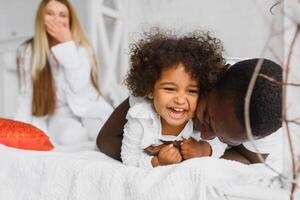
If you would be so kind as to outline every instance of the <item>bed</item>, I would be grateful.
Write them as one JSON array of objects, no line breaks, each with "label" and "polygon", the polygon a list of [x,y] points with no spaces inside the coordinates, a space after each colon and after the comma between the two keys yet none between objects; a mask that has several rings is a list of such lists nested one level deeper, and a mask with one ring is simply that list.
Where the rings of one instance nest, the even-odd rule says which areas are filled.
[{"label": "bed", "polygon": [[222,159],[206,158],[198,158],[185,161],[180,164],[159,167],[149,170],[126,166],[119,162],[110,158],[97,150],[94,143],[91,142],[77,147],[60,146],[51,151],[33,151],[14,149],[0,144],[0,200],[40,200],[67,199],[78,200],[87,199],[91,200],[95,199],[114,199],[118,200],[127,199],[136,199],[140,200],[147,199],[195,199],[204,200],[227,199],[276,199],[281,200],[288,199],[288,192],[281,188],[281,184],[277,179],[275,174],[261,164],[257,164],[249,166],[237,162]]}]

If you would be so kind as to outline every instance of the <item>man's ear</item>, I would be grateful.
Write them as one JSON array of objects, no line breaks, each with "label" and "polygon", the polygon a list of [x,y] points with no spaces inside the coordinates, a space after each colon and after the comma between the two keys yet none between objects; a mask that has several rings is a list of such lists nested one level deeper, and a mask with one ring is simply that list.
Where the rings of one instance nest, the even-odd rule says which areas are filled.
[{"label": "man's ear", "polygon": [[207,103],[207,97],[201,97],[199,101],[198,102],[197,108],[196,111],[196,116],[198,119],[199,120],[202,122],[204,117],[205,111],[207,108],[206,109]]}]

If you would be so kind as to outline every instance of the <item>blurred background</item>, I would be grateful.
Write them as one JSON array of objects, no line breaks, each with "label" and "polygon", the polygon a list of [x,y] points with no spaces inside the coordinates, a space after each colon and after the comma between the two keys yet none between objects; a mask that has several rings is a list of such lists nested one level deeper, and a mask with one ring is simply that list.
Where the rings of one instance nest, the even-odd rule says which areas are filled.
[{"label": "blurred background", "polygon": [[[226,49],[225,56],[232,57],[259,57],[264,56],[278,61],[283,56],[282,39],[281,35],[271,38],[272,51],[264,51],[266,43],[270,38],[271,26],[278,30],[282,28],[281,15],[271,14],[270,9],[276,1],[272,0],[261,1],[257,0],[184,0],[72,0],[81,22],[97,52],[100,68],[99,72],[101,89],[104,96],[112,105],[117,106],[129,93],[122,83],[128,68],[129,44],[139,39],[143,32],[154,26],[163,27],[183,33],[197,29],[210,31],[215,36],[222,40]],[[0,117],[12,117],[16,108],[18,85],[16,70],[16,48],[33,34],[34,19],[39,0],[28,0],[24,1],[16,0],[0,0]]]}]

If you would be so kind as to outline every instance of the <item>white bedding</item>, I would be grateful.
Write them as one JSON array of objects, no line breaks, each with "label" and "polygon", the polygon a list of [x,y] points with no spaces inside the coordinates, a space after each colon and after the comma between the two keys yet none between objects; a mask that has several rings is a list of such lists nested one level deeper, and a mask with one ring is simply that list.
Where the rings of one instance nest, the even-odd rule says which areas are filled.
[{"label": "white bedding", "polygon": [[[202,200],[211,199],[244,199],[244,197],[251,197],[251,199],[288,199],[287,194],[283,190],[279,190],[279,185],[270,181],[274,175],[261,165],[255,165],[249,166],[239,163],[222,159],[206,158],[201,158],[189,160],[177,165],[172,165],[160,167],[150,170],[146,170],[138,168],[125,166],[119,162],[114,160],[95,150],[93,145],[86,145],[79,148],[58,148],[54,151],[50,152],[27,151],[10,148],[0,145],[0,200],[53,200],[59,199],[82,200],[136,199],[141,200],[145,199],[154,200],[160,199],[164,200],[169,199],[198,199]],[[266,187],[271,184],[271,188]]]}]

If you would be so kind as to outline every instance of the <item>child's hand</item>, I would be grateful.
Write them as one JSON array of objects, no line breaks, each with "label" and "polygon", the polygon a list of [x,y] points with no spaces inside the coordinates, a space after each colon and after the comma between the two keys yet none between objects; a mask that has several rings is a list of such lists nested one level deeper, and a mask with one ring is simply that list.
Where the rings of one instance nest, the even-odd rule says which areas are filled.
[{"label": "child's hand", "polygon": [[48,34],[61,43],[66,42],[72,40],[72,36],[69,27],[67,27],[67,25],[57,22],[53,21],[50,21],[50,20],[45,22],[45,26]]},{"label": "child's hand", "polygon": [[179,163],[182,161],[182,157],[178,149],[171,144],[170,145],[164,146],[159,152],[158,157],[159,165],[165,165]]},{"label": "child's hand", "polygon": [[148,154],[148,155],[157,156],[158,156],[160,150],[165,146],[168,146],[165,144],[160,144],[162,145],[155,146],[151,145],[144,149],[144,152]]},{"label": "child's hand", "polygon": [[197,157],[210,156],[212,152],[211,146],[205,141],[198,141],[198,142],[194,139],[192,138],[188,138],[190,139],[184,139],[182,143],[181,144],[181,150],[180,152],[184,160],[189,159]]}]

